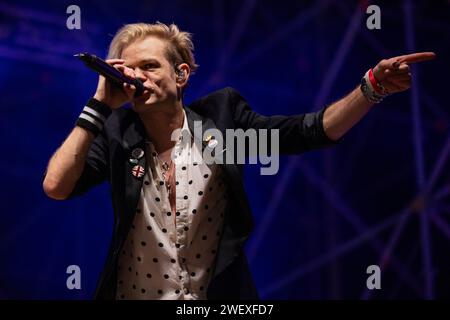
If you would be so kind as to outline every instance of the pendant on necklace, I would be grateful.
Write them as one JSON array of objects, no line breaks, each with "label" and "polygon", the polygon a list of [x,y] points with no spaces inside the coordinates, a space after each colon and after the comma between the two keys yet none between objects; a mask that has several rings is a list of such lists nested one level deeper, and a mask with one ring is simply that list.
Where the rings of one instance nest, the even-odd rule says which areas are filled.
[{"label": "pendant on necklace", "polygon": [[162,168],[164,171],[168,171],[169,169],[169,164],[167,162],[163,162],[162,167]]}]

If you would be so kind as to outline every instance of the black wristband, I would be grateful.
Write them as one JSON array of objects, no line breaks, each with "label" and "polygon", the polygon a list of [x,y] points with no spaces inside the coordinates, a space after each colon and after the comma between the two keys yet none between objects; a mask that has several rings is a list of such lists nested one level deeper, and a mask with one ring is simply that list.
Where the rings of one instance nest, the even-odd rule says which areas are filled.
[{"label": "black wristband", "polygon": [[112,112],[111,108],[104,104],[94,98],[90,98],[79,117],[76,123],[76,125],[92,132],[96,136],[100,133],[106,120]]}]

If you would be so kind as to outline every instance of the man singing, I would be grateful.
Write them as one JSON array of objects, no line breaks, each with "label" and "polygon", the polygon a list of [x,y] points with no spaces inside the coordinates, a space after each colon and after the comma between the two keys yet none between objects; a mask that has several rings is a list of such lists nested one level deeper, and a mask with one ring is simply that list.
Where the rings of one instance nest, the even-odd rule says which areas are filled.
[{"label": "man singing", "polygon": [[[333,145],[377,103],[390,94],[407,90],[412,82],[409,64],[434,59],[434,53],[417,53],[383,60],[365,74],[357,88],[340,100],[316,112],[291,116],[263,116],[254,112],[236,90],[227,88],[212,93],[184,107],[183,94],[191,75],[197,68],[193,53],[193,44],[189,33],[180,31],[176,25],[138,23],[126,25],[119,30],[111,42],[107,62],[130,78],[139,79],[145,86],[144,94],[134,99],[135,86],[125,85],[119,89],[100,76],[96,92],[83,109],[71,133],[50,160],[42,187],[50,198],[61,200],[82,194],[94,186],[106,180],[110,183],[115,217],[113,235],[104,269],[98,283],[95,298],[103,299],[258,299],[257,293],[250,274],[244,251],[244,245],[252,228],[252,217],[242,180],[242,165],[230,163],[221,164],[190,161],[194,155],[200,155],[210,142],[194,144],[194,121],[201,121],[203,131],[214,127],[223,132],[227,129],[279,129],[279,150],[281,154],[298,154],[305,151]],[[189,135],[171,135],[179,129]],[[128,103],[132,104],[132,109],[120,108]]]}]

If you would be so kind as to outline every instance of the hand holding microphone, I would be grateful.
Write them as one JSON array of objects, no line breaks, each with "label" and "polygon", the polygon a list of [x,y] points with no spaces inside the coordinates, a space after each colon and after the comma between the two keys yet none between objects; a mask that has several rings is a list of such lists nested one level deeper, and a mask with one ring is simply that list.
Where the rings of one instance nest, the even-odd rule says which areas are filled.
[{"label": "hand holding microphone", "polygon": [[74,55],[84,62],[86,66],[98,73],[100,76],[96,92],[94,98],[114,109],[118,108],[137,97],[141,96],[146,88],[139,79],[135,79],[125,65],[123,59],[110,59],[105,61],[93,55],[86,53],[81,53],[81,54]]}]

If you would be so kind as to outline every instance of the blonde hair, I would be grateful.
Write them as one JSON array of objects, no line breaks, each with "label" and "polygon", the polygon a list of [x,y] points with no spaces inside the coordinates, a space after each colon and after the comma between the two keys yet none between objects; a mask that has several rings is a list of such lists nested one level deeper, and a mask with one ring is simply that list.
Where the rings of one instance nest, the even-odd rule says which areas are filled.
[{"label": "blonde hair", "polygon": [[193,55],[194,47],[192,40],[192,34],[187,32],[180,31],[177,25],[173,24],[167,25],[157,21],[155,24],[141,23],[128,24],[119,29],[109,45],[108,59],[120,58],[123,51],[127,46],[136,41],[144,38],[148,36],[154,36],[166,41],[168,44],[166,52],[168,61],[175,66],[181,63],[187,63],[189,66],[193,74],[199,66],[195,63],[194,53]]}]

